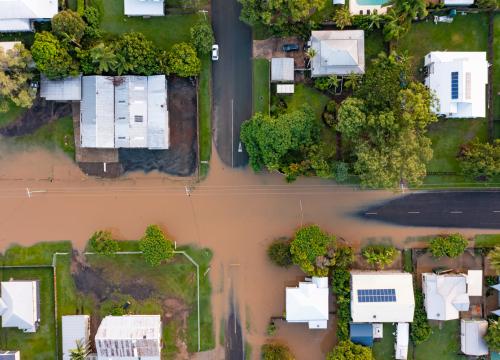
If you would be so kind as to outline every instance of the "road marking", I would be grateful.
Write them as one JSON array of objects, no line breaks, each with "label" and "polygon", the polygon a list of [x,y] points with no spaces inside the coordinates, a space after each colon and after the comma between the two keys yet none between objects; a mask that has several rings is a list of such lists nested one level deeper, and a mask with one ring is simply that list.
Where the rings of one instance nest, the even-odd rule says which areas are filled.
[{"label": "road marking", "polygon": [[493,213],[500,213],[500,210],[494,210]]},{"label": "road marking", "polygon": [[420,211],[409,211],[408,214],[420,214]]},{"label": "road marking", "polygon": [[450,211],[450,214],[461,214],[464,212],[460,211]]},{"label": "road marking", "polygon": [[366,212],[365,215],[377,215],[377,212]]},{"label": "road marking", "polygon": [[234,167],[234,99],[231,99],[231,140],[232,146],[231,155],[232,163],[232,167]]}]

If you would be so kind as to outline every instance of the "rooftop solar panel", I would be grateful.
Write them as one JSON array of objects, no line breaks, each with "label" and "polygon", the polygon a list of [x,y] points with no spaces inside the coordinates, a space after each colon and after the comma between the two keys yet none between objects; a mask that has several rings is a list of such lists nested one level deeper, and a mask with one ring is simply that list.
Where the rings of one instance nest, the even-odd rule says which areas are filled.
[{"label": "rooftop solar panel", "polygon": [[396,298],[395,289],[358,289],[357,292],[359,302],[396,302]]}]

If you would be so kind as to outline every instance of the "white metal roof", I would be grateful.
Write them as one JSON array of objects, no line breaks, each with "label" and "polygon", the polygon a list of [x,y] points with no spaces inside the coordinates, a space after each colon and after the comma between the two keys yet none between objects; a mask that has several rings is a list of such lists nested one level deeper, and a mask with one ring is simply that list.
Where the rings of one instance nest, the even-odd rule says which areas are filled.
[{"label": "white metal roof", "polygon": [[125,15],[130,16],[164,16],[164,0],[124,0],[124,11]]},{"label": "white metal roof", "polygon": [[271,58],[271,82],[294,82],[294,58]]},{"label": "white metal roof", "polygon": [[312,31],[311,38],[311,47],[315,50],[316,54],[311,61],[311,71],[312,77],[316,77],[327,76],[332,74],[343,75],[347,75],[351,73],[359,74],[363,74],[365,70],[364,41],[364,30],[342,30],[340,31]]},{"label": "white metal roof", "polygon": [[40,96],[47,100],[58,101],[81,101],[81,86],[82,88],[81,80],[81,76],[72,77],[68,77],[58,80],[51,80],[47,79],[44,75],[42,75],[40,85]]},{"label": "white metal roof", "polygon": [[277,93],[284,94],[293,94],[294,92],[294,84],[277,84]]},{"label": "white metal roof", "polygon": [[[381,322],[412,322],[415,308],[413,288],[413,279],[411,274],[407,273],[387,271],[368,272],[354,271],[351,274],[351,316],[354,322],[380,323]],[[372,302],[370,297],[366,303],[359,295],[358,290],[379,290],[386,289],[394,290],[395,296],[395,301],[386,301],[387,297],[383,297]]]},{"label": "white metal roof", "polygon": [[58,0],[0,0],[0,31],[27,31],[31,30],[31,25],[30,20],[34,20],[49,19],[58,13]]},{"label": "white metal roof", "polygon": [[26,332],[36,332],[38,321],[39,323],[38,296],[38,281],[8,281],[1,284],[0,314],[2,317],[2,327],[12,327],[20,329]]},{"label": "white metal roof", "polygon": [[[485,117],[486,113],[486,85],[488,82],[488,64],[486,56],[486,52],[446,52],[437,51],[428,53],[425,57],[425,64],[428,68],[428,75],[425,80],[425,84],[435,93],[439,101],[438,109],[432,109],[438,114],[451,118],[468,118]],[[455,99],[452,95],[452,73],[456,73],[457,89],[457,95]]]},{"label": "white metal roof", "polygon": [[286,321],[291,322],[308,323],[310,328],[326,328],[329,315],[329,306],[328,301],[329,297],[328,278],[326,277],[319,278],[313,277],[311,282],[300,282],[298,287],[286,287]]},{"label": "white metal roof", "polygon": [[397,329],[395,349],[395,359],[400,360],[407,359],[408,350],[409,336],[409,323],[397,323]]},{"label": "white metal roof", "polygon": [[483,282],[483,271],[481,270],[468,270],[467,279],[467,291],[469,296],[482,296]]},{"label": "white metal roof", "polygon": [[450,320],[459,318],[459,311],[468,311],[470,303],[467,293],[466,276],[462,274],[455,274],[437,275],[433,273],[422,273],[422,289],[424,296],[424,303],[426,310],[428,319],[437,320]]},{"label": "white metal roof", "polygon": [[474,0],[444,0],[444,5],[447,6],[469,6],[474,4]]},{"label": "white metal roof", "polygon": [[477,320],[467,320],[461,319],[461,350],[464,354],[474,356],[480,356],[488,354],[488,347],[483,337],[487,333],[488,323],[485,319]]},{"label": "white metal roof", "polygon": [[148,141],[147,147],[150,149],[169,149],[169,116],[167,102],[167,90],[166,79],[164,75],[148,76],[148,91],[147,95],[148,101],[148,111],[147,115],[148,121],[148,131],[147,135]]},{"label": "white metal roof", "polygon": [[95,340],[104,340],[149,339],[160,339],[162,335],[161,330],[161,320],[160,315],[128,315],[124,316],[106,316],[102,321],[95,336]]},{"label": "white metal roof", "polygon": [[87,315],[72,315],[68,316],[62,316],[62,340],[63,360],[70,360],[70,352],[77,347],[77,343],[79,342],[83,345],[87,344],[89,340],[90,333],[89,325],[90,317]]}]

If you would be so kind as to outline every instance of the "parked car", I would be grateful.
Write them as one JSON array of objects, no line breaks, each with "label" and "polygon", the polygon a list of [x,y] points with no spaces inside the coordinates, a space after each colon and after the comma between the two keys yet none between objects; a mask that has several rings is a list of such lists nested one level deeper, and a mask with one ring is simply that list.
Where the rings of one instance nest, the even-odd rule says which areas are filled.
[{"label": "parked car", "polygon": [[215,61],[219,60],[219,46],[216,44],[215,43],[212,47],[212,60]]},{"label": "parked car", "polygon": [[282,46],[282,50],[285,52],[299,51],[299,45],[297,44],[285,44]]}]

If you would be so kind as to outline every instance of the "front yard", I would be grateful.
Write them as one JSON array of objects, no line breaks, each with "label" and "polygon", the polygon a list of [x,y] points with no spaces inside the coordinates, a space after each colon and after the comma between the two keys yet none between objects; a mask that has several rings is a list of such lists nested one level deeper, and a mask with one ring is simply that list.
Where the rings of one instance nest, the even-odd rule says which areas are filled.
[{"label": "front yard", "polygon": [[266,59],[253,59],[253,112],[254,114],[259,112],[265,114],[269,114],[270,98],[270,62]]},{"label": "front yard", "polygon": [[500,14],[496,14],[494,20],[494,42],[493,46],[494,48],[494,61],[493,65],[494,69],[493,74],[494,75],[493,82],[494,82],[493,86],[494,102],[493,100],[494,112],[494,119],[497,120],[496,125],[496,137],[500,139],[500,123],[497,121],[500,121],[500,96],[498,95],[500,91]]}]

